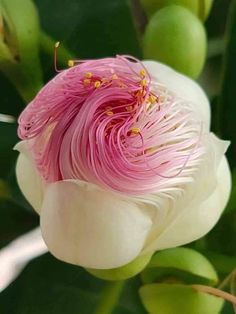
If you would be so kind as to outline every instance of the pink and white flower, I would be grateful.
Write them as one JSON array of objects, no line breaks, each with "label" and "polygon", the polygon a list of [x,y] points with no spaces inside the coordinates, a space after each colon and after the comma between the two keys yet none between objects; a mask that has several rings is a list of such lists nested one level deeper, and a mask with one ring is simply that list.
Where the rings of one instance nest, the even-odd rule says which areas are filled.
[{"label": "pink and white flower", "polygon": [[140,62],[130,57],[118,56],[117,57],[81,62],[59,74],[43,88],[23,112],[19,119],[19,137],[23,140],[15,146],[20,153],[16,169],[18,183],[24,195],[40,216],[42,235],[50,251],[61,260],[86,267],[101,269],[109,269],[119,267],[130,262],[140,255],[189,243],[205,235],[217,222],[228,200],[231,185],[229,168],[224,154],[229,143],[219,139],[210,132],[210,114],[209,103],[203,91],[195,82],[164,65],[153,61]]}]

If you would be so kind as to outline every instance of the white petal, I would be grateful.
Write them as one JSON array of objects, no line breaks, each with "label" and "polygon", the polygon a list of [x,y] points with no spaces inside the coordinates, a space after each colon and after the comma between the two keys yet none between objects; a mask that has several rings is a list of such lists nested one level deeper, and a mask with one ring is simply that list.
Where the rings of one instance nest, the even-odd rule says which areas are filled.
[{"label": "white petal", "polygon": [[22,141],[17,144],[14,149],[19,150],[20,154],[17,161],[16,168],[16,175],[18,184],[22,192],[25,197],[35,210],[39,213],[41,209],[43,198],[44,184],[34,164],[33,160],[27,147],[27,141]]},{"label": "white petal", "polygon": [[137,205],[124,198],[122,198],[115,194],[100,189],[94,185],[85,182],[77,181],[62,181],[50,184],[46,190],[41,215],[41,225],[43,237],[50,251],[58,258],[64,261],[86,267],[100,269],[106,269],[118,267],[128,263],[138,256],[143,247],[148,232],[151,226],[151,221],[149,217],[139,209]]},{"label": "white petal", "polygon": [[204,92],[200,86],[196,82],[184,75],[161,63],[153,61],[142,61],[150,74],[159,82],[163,84],[171,91],[183,99],[190,101],[194,106],[193,110],[197,110],[201,118],[206,124],[209,128],[210,122],[210,107],[209,102]]},{"label": "white petal", "polygon": [[145,251],[159,250],[179,246],[193,241],[203,236],[211,230],[217,222],[221,215],[227,203],[230,194],[231,184],[231,179],[229,167],[224,155],[217,170],[217,185],[213,192],[206,200],[195,206],[187,208],[179,215],[176,218],[160,235],[150,246],[145,249]]}]

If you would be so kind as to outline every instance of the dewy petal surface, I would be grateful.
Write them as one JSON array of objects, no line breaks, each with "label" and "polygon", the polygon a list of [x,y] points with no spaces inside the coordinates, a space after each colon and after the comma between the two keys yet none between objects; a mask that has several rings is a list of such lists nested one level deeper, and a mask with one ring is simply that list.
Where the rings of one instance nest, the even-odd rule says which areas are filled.
[{"label": "dewy petal surface", "polygon": [[61,181],[49,185],[46,190],[41,215],[41,225],[43,237],[49,249],[57,258],[70,263],[92,268],[102,269],[115,268],[128,263],[139,255],[151,226],[151,221],[149,217],[139,209],[136,204],[114,194],[99,189],[95,186],[91,184],[79,181],[75,182],[67,181]]},{"label": "dewy petal surface", "polygon": [[44,184],[42,179],[36,167],[30,152],[28,149],[27,141],[21,141],[16,145],[14,149],[20,152],[17,162],[16,167],[16,175],[18,184],[23,194],[28,201],[39,214],[41,209],[43,198]]},{"label": "dewy petal surface", "polygon": [[161,63],[153,61],[147,61],[143,61],[143,63],[153,78],[158,82],[162,83],[171,91],[175,93],[180,97],[193,103],[193,110],[198,112],[203,120],[209,128],[210,124],[210,107],[209,102],[204,92],[200,86],[196,82],[167,66]]}]

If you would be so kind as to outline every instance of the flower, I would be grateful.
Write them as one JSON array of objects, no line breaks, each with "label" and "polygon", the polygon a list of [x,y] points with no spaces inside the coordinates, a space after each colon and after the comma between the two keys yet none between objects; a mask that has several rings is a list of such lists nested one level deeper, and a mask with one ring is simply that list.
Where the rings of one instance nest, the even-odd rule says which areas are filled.
[{"label": "flower", "polygon": [[98,269],[112,269],[126,264],[138,257],[155,251],[178,246],[191,242],[205,235],[217,222],[228,200],[231,185],[229,168],[224,154],[229,143],[219,139],[209,131],[210,123],[209,103],[201,88],[195,82],[164,65],[153,61],[142,62],[127,56],[118,56],[113,58],[70,63],[71,68],[64,70],[45,86],[23,112],[19,118],[19,137],[23,140],[15,146],[20,153],[16,168],[17,179],[22,192],[40,216],[42,235],[50,251],[59,259],[80,266]]}]

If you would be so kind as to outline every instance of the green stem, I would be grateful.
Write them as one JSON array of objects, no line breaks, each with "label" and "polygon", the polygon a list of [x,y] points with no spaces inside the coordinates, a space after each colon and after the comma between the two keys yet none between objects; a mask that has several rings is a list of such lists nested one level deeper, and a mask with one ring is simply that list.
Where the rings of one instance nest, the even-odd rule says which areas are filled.
[{"label": "green stem", "polygon": [[1,64],[1,69],[2,71],[15,87],[21,96],[25,103],[27,103],[32,100],[43,85],[43,83],[39,77],[36,81],[36,79],[33,80],[28,74],[29,73],[25,73],[25,69],[18,64],[9,62],[10,63]]},{"label": "green stem", "polygon": [[[54,47],[56,42],[56,41],[47,34],[45,32],[41,31],[40,36],[40,46],[42,51],[53,58]],[[67,50],[63,44],[61,44],[59,49],[58,50],[57,59],[58,63],[65,66],[68,62],[68,60],[73,59],[75,59],[75,56],[68,50]]]},{"label": "green stem", "polygon": [[100,300],[94,313],[95,314],[111,314],[113,311],[120,297],[125,281],[116,281],[112,282],[108,282],[100,298]]}]

